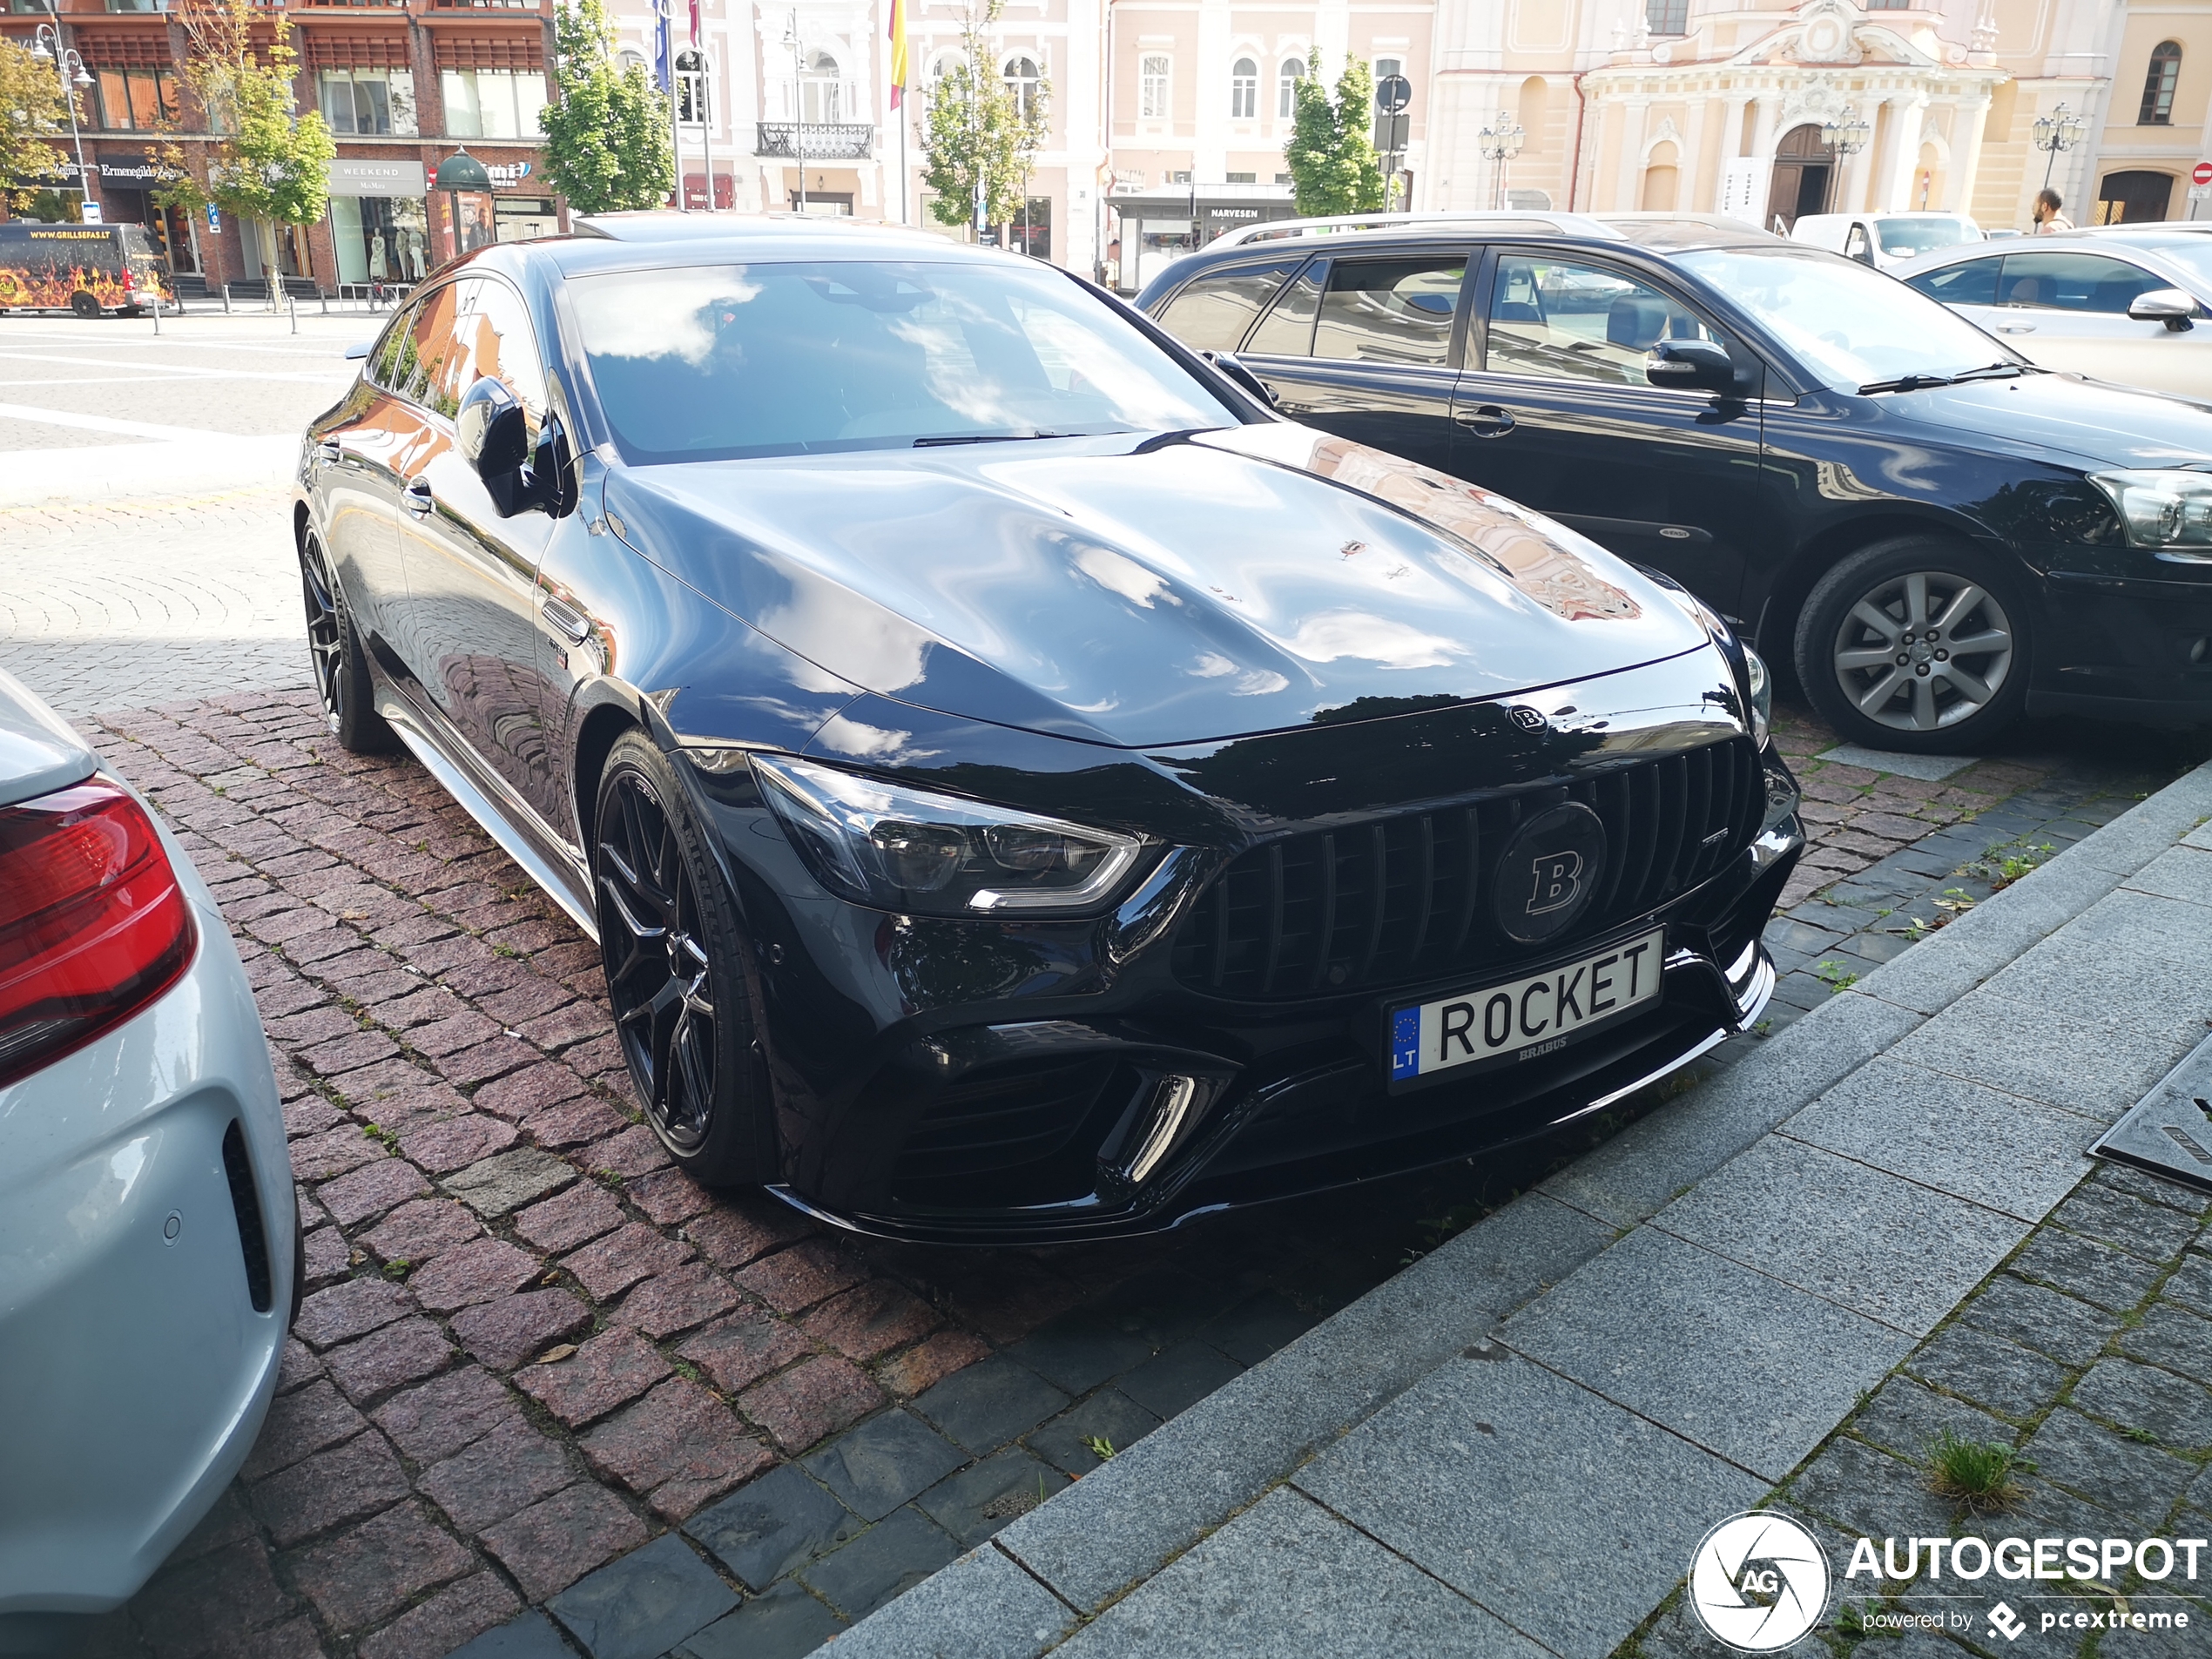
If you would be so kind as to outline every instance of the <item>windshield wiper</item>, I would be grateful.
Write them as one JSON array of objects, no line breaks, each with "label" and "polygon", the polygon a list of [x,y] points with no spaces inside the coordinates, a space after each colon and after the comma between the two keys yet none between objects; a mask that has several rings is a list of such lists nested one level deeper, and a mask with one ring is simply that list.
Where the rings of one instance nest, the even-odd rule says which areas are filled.
[{"label": "windshield wiper", "polygon": [[1946,375],[1912,374],[1894,379],[1863,384],[1858,390],[1863,395],[1909,391],[1948,386],[1953,382],[1953,377]]},{"label": "windshield wiper", "polygon": [[938,447],[968,444],[1103,435],[1107,434],[1037,430],[1015,433],[953,435],[920,437],[913,441],[911,448]]},{"label": "windshield wiper", "polygon": [[2000,362],[1962,372],[1953,377],[1954,381],[1962,381],[2017,377],[2027,372],[2032,366],[2013,362]]}]

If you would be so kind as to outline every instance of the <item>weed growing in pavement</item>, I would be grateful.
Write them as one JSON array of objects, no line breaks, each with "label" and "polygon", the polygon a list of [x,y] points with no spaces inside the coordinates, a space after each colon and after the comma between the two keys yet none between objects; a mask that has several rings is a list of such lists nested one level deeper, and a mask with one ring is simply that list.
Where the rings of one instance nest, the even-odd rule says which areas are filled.
[{"label": "weed growing in pavement", "polygon": [[2056,850],[2051,843],[2030,845],[2020,840],[1991,846],[1972,868],[1990,881],[1993,889],[2000,890],[2034,870]]},{"label": "weed growing in pavement", "polygon": [[671,1359],[670,1363],[678,1374],[695,1383],[704,1383],[705,1379],[698,1366],[690,1360],[678,1357]]},{"label": "weed growing in pavement", "polygon": [[2160,1444],[2159,1437],[2153,1432],[2139,1427],[2130,1427],[2121,1430],[2123,1437],[2139,1443],[2155,1446]]},{"label": "weed growing in pavement", "polygon": [[1816,974],[1831,988],[1831,992],[1841,992],[1856,984],[1862,976],[1859,973],[1849,970],[1840,962],[1826,959],[1817,965]]},{"label": "weed growing in pavement", "polygon": [[1116,1449],[1109,1439],[1103,1436],[1096,1435],[1085,1437],[1082,1442],[1102,1463],[1110,1460],[1116,1455]]},{"label": "weed growing in pavement", "polygon": [[399,1149],[399,1138],[395,1131],[372,1122],[364,1126],[363,1132],[367,1136],[381,1143],[389,1150],[396,1153]]},{"label": "weed growing in pavement", "polygon": [[1979,900],[1964,888],[1952,887],[1946,889],[1943,896],[1934,899],[1932,902],[1938,907],[1948,913],[1952,918],[1975,907]]},{"label": "weed growing in pavement", "polygon": [[382,1270],[385,1278],[396,1282],[404,1280],[412,1271],[414,1264],[409,1259],[402,1258],[393,1259],[386,1263]]},{"label": "weed growing in pavement", "polygon": [[1980,1513],[2007,1507],[2026,1494],[2016,1475],[2034,1471],[2036,1466],[2005,1442],[1965,1440],[1946,1426],[1928,1446],[1925,1460],[1929,1488],[1963,1505],[1969,1512]]}]

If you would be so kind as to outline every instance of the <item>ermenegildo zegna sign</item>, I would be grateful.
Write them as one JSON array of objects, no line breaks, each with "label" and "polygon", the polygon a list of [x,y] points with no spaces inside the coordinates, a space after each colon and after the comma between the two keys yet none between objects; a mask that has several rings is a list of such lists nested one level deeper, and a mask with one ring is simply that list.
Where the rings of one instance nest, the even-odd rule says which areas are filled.
[{"label": "ermenegildo zegna sign", "polygon": [[427,193],[425,166],[418,160],[339,158],[329,163],[328,192],[332,196],[361,197],[421,198]]}]

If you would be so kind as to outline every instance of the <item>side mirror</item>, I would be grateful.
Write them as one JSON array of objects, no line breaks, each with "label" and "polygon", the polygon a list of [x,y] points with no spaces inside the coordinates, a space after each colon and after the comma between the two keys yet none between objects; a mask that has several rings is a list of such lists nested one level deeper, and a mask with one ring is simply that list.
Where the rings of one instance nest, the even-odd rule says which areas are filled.
[{"label": "side mirror", "polygon": [[1709,392],[1725,396],[1736,392],[1736,369],[1727,349],[1714,341],[1697,340],[1661,340],[1647,354],[1645,374],[1648,383],[1663,388]]},{"label": "side mirror", "polygon": [[344,360],[350,361],[365,361],[369,355],[374,342],[366,341],[351,343],[344,348]]},{"label": "side mirror", "polygon": [[522,475],[531,452],[526,411],[510,390],[498,380],[486,376],[478,378],[463,396],[454,416],[459,449],[482,481],[502,517],[511,516],[536,504]]},{"label": "side mirror", "polygon": [[2148,291],[2137,295],[2129,305],[2128,314],[2132,320],[2163,322],[2169,331],[2177,333],[2190,330],[2197,307],[2192,297],[2182,290],[2169,287]]},{"label": "side mirror", "polygon": [[549,412],[539,432],[538,441],[521,476],[530,505],[537,506],[554,518],[564,517],[575,509],[579,501],[579,484],[571,448],[557,412]]},{"label": "side mirror", "polygon": [[1274,408],[1276,401],[1275,395],[1260,378],[1238,358],[1232,351],[1204,351],[1199,354],[1240,388],[1266,407]]}]

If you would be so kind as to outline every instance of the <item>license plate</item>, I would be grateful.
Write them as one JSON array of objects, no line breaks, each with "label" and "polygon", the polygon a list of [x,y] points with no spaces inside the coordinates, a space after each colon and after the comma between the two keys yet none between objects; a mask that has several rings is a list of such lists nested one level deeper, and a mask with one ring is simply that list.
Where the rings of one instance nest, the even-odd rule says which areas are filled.
[{"label": "license plate", "polygon": [[1662,993],[1664,932],[1658,929],[1538,974],[1393,1010],[1391,1082],[1399,1082],[1470,1064],[1525,1062],[1555,1052],[1595,1028],[1657,1000]]}]

